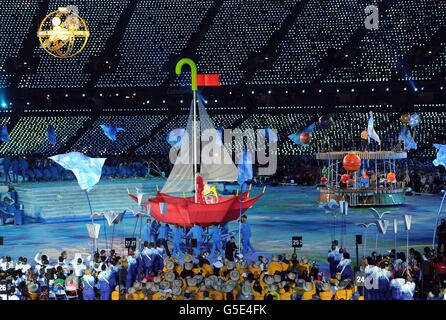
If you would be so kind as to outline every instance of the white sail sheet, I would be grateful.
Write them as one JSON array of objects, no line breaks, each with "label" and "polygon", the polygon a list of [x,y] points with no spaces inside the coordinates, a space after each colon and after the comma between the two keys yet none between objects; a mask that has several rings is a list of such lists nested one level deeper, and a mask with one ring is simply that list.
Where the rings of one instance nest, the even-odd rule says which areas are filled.
[{"label": "white sail sheet", "polygon": [[[199,166],[199,171],[205,181],[211,182],[224,181],[228,182],[237,181],[237,168],[233,162],[229,153],[220,139],[219,134],[203,105],[200,99],[198,99],[198,109],[197,136],[197,154],[196,159]],[[163,193],[181,193],[194,191],[194,179],[193,146],[193,100],[189,116],[185,133],[181,143],[179,152],[172,170],[168,178],[161,191]]]},{"label": "white sail sheet", "polygon": [[[161,191],[163,193],[175,193],[194,192],[194,179],[193,156],[193,145],[192,141],[193,133],[192,135],[193,104],[192,104],[184,136],[183,136],[179,152],[171,172]],[[175,148],[170,152],[175,152]]]},{"label": "white sail sheet", "polygon": [[200,173],[202,176],[204,181],[215,182],[220,181],[224,181],[228,182],[237,181],[237,168],[233,162],[229,153],[223,143],[223,137],[220,138],[219,134],[209,116],[200,99],[198,99],[198,107],[200,123],[201,139],[201,152]]}]

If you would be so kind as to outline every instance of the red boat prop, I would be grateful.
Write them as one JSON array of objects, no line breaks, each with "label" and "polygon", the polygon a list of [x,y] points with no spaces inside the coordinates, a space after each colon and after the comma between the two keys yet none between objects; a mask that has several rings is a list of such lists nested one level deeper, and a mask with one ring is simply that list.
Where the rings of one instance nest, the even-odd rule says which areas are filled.
[{"label": "red boat prop", "polygon": [[[191,227],[195,224],[205,227],[209,226],[214,223],[220,224],[236,220],[240,217],[240,206],[242,214],[248,210],[263,194],[263,192],[250,199],[248,190],[242,196],[238,195],[234,196],[220,196],[217,203],[195,203],[193,196],[189,197],[176,197],[158,192],[156,196],[143,205],[147,212],[151,212],[152,217],[159,222],[170,224],[176,224],[185,227]],[[138,199],[136,195],[128,194],[134,201],[138,203]]]},{"label": "red boat prop", "polygon": [[[250,190],[235,196],[218,196],[215,186],[207,186],[212,190],[213,196],[203,194],[204,182],[233,182],[238,181],[238,170],[222,141],[212,145],[214,159],[225,159],[220,163],[212,161],[200,161],[197,140],[201,133],[212,133],[217,137],[217,132],[213,123],[204,107],[201,99],[197,99],[197,69],[195,64],[192,60],[185,58],[179,61],[176,66],[176,74],[181,74],[182,65],[188,65],[191,70],[191,74],[193,97],[191,108],[185,132],[185,136],[193,139],[185,138],[180,142],[178,157],[161,191],[157,191],[156,197],[146,200],[144,204],[139,201],[137,196],[129,194],[132,199],[144,207],[157,221],[186,227],[190,227],[195,224],[206,227],[214,223],[220,224],[236,220],[245,212],[262,196],[264,192],[252,198],[249,197]],[[187,197],[175,196],[170,194],[179,194],[192,191],[193,196]],[[214,139],[201,141],[203,148],[208,146]],[[199,121],[197,121],[197,103],[198,105]],[[186,155],[193,155],[191,160]]]}]

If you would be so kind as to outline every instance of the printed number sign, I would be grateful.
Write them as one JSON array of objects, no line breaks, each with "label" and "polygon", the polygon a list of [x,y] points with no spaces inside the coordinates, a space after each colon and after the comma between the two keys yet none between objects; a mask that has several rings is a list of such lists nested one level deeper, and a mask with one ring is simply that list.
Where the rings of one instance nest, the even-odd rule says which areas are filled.
[{"label": "printed number sign", "polygon": [[0,280],[0,294],[7,294],[8,287],[7,282],[6,280]]},{"label": "printed number sign", "polygon": [[365,286],[365,277],[366,277],[364,272],[357,272],[355,275],[355,284],[357,287],[361,287]]},{"label": "printed number sign", "polygon": [[125,248],[129,249],[136,246],[136,238],[125,238]]},{"label": "printed number sign", "polygon": [[302,248],[303,244],[303,237],[301,236],[293,236],[292,239],[292,247],[295,248]]}]

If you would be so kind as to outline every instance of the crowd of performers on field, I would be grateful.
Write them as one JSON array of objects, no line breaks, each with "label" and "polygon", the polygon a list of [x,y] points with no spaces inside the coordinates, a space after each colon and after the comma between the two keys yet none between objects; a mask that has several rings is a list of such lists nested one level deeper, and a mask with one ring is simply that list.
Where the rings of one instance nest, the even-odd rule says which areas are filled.
[{"label": "crowd of performers on field", "polygon": [[[8,294],[1,299],[22,300],[73,299],[90,300],[410,300],[417,299],[444,300],[446,284],[446,221],[443,220],[439,228],[439,246],[436,252],[427,247],[422,254],[411,247],[408,258],[403,252],[392,251],[381,255],[376,252],[367,257],[363,257],[358,270],[352,263],[350,253],[335,240],[327,254],[328,272],[323,272],[317,263],[297,254],[274,255],[269,258],[255,255],[250,242],[249,224],[244,216],[241,253],[234,237],[230,236],[222,247],[221,230],[214,225],[211,232],[214,242],[211,251],[201,246],[201,228],[192,228],[188,233],[199,240],[195,248],[188,249],[178,245],[178,228],[173,226],[171,251],[167,245],[169,238],[168,226],[163,224],[154,232],[152,223],[147,223],[144,242],[141,248],[132,248],[127,255],[120,256],[115,250],[99,250],[87,257],[78,254],[70,259],[65,251],[53,262],[46,254],[37,253],[33,262],[24,257],[14,260],[10,257],[2,257],[0,261],[0,279],[10,283]],[[362,284],[357,281],[359,271],[364,275]]]}]

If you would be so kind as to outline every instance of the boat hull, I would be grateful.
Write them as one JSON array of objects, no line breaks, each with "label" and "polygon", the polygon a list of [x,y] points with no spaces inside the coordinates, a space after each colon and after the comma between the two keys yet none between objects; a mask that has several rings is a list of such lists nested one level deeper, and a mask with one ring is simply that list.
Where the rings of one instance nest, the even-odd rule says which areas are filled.
[{"label": "boat hull", "polygon": [[[264,194],[262,193],[249,199],[249,192],[246,192],[241,195],[231,196],[220,196],[218,202],[213,204],[201,203],[195,203],[193,197],[177,197],[159,193],[153,198],[143,205],[146,209],[150,209],[152,217],[159,222],[178,225],[185,227],[190,227],[196,224],[205,227],[209,226],[215,223],[218,224],[230,222],[238,219],[241,213],[245,212]],[[136,196],[128,194],[136,203],[138,200]]]}]

